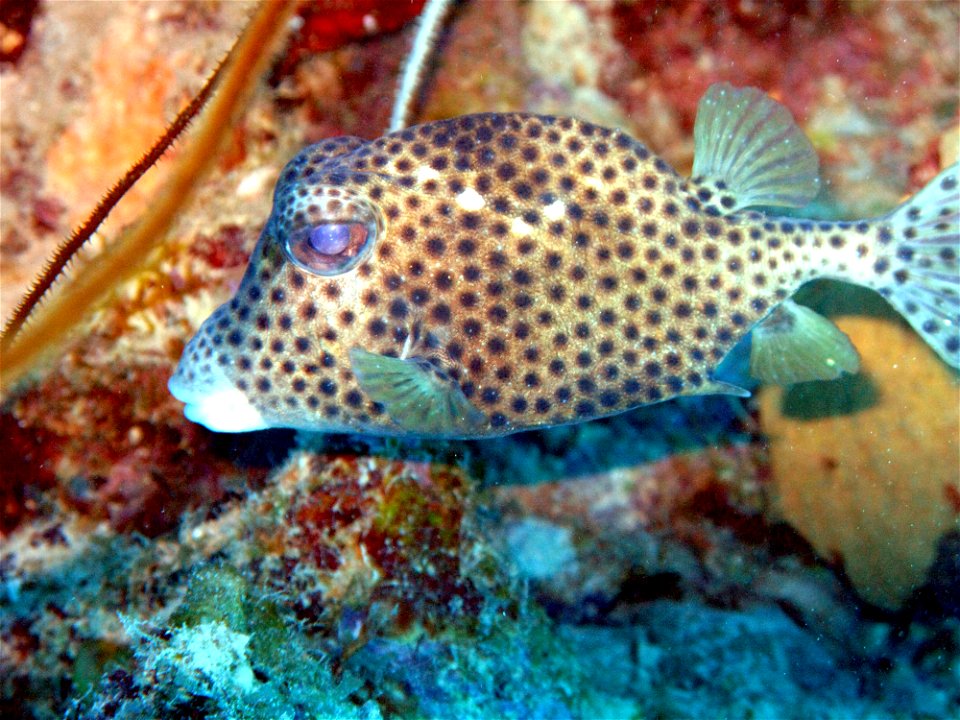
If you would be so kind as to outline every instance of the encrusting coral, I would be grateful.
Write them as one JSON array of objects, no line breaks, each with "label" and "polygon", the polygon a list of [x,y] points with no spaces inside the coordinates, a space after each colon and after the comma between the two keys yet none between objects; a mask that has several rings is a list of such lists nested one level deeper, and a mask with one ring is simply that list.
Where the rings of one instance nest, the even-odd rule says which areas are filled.
[{"label": "encrusting coral", "polygon": [[363,682],[347,670],[335,675],[318,639],[291,631],[297,626],[289,611],[259,593],[239,572],[227,566],[210,565],[192,574],[184,599],[170,617],[156,619],[162,624],[125,617],[124,624],[134,641],[135,652],[131,669],[136,668],[136,675],[120,669],[112,673],[100,689],[98,700],[88,705],[77,717],[160,717],[175,714],[197,714],[217,718],[267,718],[293,711],[313,717],[375,720],[383,716],[374,700],[351,702],[351,696],[360,690]]}]

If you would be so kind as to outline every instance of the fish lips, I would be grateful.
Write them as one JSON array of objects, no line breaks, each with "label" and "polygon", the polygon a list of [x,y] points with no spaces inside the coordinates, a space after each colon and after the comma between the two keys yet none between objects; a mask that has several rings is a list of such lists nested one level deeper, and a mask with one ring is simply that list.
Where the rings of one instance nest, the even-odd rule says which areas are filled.
[{"label": "fish lips", "polygon": [[273,427],[252,404],[246,394],[242,392],[217,364],[210,364],[208,369],[192,368],[194,374],[190,379],[182,359],[174,374],[168,382],[168,389],[177,400],[185,403],[184,414],[190,420],[216,432],[246,432]]}]

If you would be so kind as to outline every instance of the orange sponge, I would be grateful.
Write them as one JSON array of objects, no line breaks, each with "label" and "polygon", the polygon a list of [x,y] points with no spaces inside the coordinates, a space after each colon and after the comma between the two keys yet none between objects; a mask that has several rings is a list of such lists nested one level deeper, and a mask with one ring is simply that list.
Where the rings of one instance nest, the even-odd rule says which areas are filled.
[{"label": "orange sponge", "polygon": [[787,388],[767,387],[759,393],[761,426],[769,439],[776,510],[805,536],[822,556],[841,561],[854,586],[865,599],[886,608],[896,608],[925,580],[941,536],[960,527],[960,394],[956,373],[946,366],[909,327],[867,294],[852,289],[842,301],[863,311],[863,303],[875,306],[871,313],[834,318],[861,353],[862,373],[833,381],[804,383]]}]

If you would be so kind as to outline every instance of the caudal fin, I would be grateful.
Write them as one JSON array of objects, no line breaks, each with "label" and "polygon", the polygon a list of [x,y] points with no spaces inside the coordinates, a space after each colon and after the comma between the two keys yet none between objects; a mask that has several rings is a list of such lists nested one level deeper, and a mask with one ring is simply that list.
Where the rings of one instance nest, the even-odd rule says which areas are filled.
[{"label": "caudal fin", "polygon": [[960,368],[960,247],[960,190],[958,186],[960,171],[956,163],[943,171],[915,196],[892,212],[885,220],[881,233],[889,233],[891,253],[888,272],[883,273],[884,283],[878,289],[942,358],[954,368]]}]

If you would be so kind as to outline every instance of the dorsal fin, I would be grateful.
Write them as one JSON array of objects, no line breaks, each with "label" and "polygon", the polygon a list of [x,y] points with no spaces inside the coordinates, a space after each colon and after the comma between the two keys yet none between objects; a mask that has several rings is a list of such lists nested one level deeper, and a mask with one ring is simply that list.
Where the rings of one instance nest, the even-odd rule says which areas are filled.
[{"label": "dorsal fin", "polygon": [[730,211],[750,206],[776,206],[799,207],[808,203],[819,191],[818,158],[812,146],[786,108],[754,87],[736,88],[726,83],[712,84],[700,100],[694,130],[695,148],[692,181],[706,185],[728,200],[722,204],[725,211]]}]

